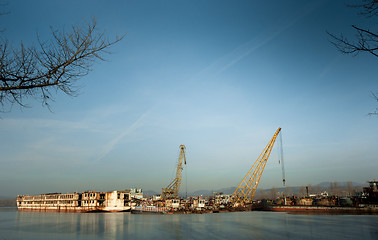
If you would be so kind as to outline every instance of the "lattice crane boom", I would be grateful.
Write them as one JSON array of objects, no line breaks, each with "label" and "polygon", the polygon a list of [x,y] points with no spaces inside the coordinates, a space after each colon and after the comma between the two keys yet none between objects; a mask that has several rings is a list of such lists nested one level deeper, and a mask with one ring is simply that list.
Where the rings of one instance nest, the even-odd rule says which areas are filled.
[{"label": "lattice crane boom", "polygon": [[253,165],[235,191],[231,197],[231,203],[238,203],[245,202],[243,203],[251,202],[257,189],[258,185],[264,169],[273,147],[277,137],[281,130],[281,128],[278,128],[274,135],[258,158]]},{"label": "lattice crane boom", "polygon": [[177,166],[176,175],[175,179],[165,188],[162,188],[162,192],[161,197],[164,199],[174,198],[178,198],[178,196],[182,179],[183,161],[186,166],[186,162],[185,149],[186,149],[185,145],[180,145],[180,153]]}]

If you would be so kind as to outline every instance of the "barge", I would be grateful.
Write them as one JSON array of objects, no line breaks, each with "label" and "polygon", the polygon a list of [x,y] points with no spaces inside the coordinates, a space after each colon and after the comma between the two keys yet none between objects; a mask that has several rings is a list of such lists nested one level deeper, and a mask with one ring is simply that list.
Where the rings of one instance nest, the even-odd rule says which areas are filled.
[{"label": "barge", "polygon": [[47,211],[62,212],[115,212],[130,211],[131,207],[132,190],[105,192],[88,191],[80,193],[49,193],[37,195],[21,195],[17,196],[17,207],[19,211],[39,211],[43,212]]},{"label": "barge", "polygon": [[266,206],[261,210],[266,211],[284,212],[297,213],[303,213],[326,214],[342,214],[340,213],[349,214],[378,214],[378,205],[366,205],[358,207],[348,207],[326,206],[292,206],[268,205],[270,206]]},{"label": "barge", "polygon": [[170,213],[170,209],[169,207],[165,207],[149,206],[135,206],[137,207],[132,207],[131,212],[133,214],[166,214]]}]

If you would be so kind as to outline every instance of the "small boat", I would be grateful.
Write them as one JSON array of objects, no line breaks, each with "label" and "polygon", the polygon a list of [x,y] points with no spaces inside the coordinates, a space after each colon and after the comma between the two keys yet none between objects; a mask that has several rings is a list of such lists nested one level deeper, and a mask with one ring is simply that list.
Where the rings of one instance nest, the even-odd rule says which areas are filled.
[{"label": "small boat", "polygon": [[169,213],[170,208],[166,207],[147,206],[135,206],[137,207],[132,207],[131,212],[133,214],[165,214]]}]

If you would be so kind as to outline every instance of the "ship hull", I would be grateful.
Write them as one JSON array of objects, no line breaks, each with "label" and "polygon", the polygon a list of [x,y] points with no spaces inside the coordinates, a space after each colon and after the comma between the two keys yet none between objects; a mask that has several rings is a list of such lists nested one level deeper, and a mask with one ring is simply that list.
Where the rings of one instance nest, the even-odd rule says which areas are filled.
[{"label": "ship hull", "polygon": [[80,213],[93,212],[128,212],[132,209],[129,207],[116,208],[100,207],[18,207],[18,211],[47,212],[76,212]]},{"label": "ship hull", "polygon": [[340,207],[318,206],[267,206],[263,208],[263,210],[268,211],[282,212],[303,213],[323,213],[327,214],[327,213],[331,214],[346,213],[354,214],[373,213],[378,213],[378,208],[374,206],[372,208],[371,206],[365,207]]}]

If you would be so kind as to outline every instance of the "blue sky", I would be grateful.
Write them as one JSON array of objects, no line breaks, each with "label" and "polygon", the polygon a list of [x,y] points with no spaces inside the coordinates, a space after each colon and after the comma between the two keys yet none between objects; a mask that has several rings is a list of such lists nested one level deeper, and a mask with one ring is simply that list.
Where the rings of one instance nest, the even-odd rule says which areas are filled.
[{"label": "blue sky", "polygon": [[[91,189],[104,191],[137,187],[158,192],[173,180],[180,144],[187,146],[187,164],[184,171],[184,181],[181,190],[191,192],[203,189],[214,190],[238,185],[277,129],[282,127],[287,186],[296,186],[319,183],[325,181],[351,181],[363,183],[377,177],[378,161],[378,118],[366,116],[375,109],[377,104],[371,96],[371,91],[378,92],[378,59],[368,55],[341,55],[330,42],[326,31],[352,36],[351,23],[374,28],[377,23],[360,17],[355,10],[345,6],[346,1],[194,1],[107,1],[93,0],[71,1],[13,0],[5,8],[11,13],[0,17],[4,36],[16,47],[22,40],[25,45],[35,43],[37,33],[44,39],[49,39],[49,27],[66,28],[95,16],[100,29],[104,29],[110,38],[127,33],[126,37],[110,50],[114,53],[106,57],[109,61],[97,64],[91,73],[79,81],[80,95],[74,98],[58,93],[52,105],[52,112],[33,99],[28,99],[29,108],[13,107],[11,112],[1,113],[0,128],[0,189],[3,196],[49,192],[67,192]],[[258,187],[265,188],[281,186],[281,168],[278,162],[278,150],[274,148]]]}]

